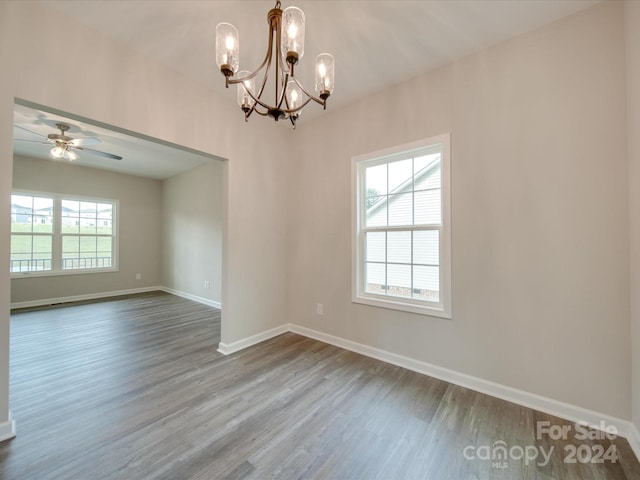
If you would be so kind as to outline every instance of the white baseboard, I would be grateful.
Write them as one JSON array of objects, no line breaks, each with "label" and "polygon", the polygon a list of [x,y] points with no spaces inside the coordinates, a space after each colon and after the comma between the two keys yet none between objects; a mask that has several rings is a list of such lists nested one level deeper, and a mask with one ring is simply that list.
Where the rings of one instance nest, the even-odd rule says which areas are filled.
[{"label": "white baseboard", "polygon": [[[395,365],[482,393],[553,415],[574,422],[585,422],[594,428],[601,429],[603,421],[606,427],[611,426],[616,428],[619,436],[627,438],[631,444],[634,430],[638,440],[637,429],[628,421],[545,397],[461,373],[431,364],[362,344],[297,325],[289,324],[289,331]],[[634,451],[640,460],[637,442]]]},{"label": "white baseboard", "polygon": [[5,422],[0,423],[0,442],[10,439],[16,436],[16,423],[12,416],[12,412],[9,412],[8,418],[9,419]]},{"label": "white baseboard", "polygon": [[151,287],[147,287],[106,292],[99,292],[88,294],[51,298],[31,301],[11,303],[10,308],[15,309],[44,306],[57,304],[96,299],[140,293],[163,290],[161,286],[153,286]]},{"label": "white baseboard", "polygon": [[280,335],[289,331],[289,325],[285,324],[274,328],[232,343],[228,344],[221,342],[219,343],[218,352],[227,355],[231,354]]},{"label": "white baseboard", "polygon": [[167,287],[157,287],[162,291],[184,298],[203,304],[220,309],[223,307],[220,302],[215,301],[181,291],[177,290]]}]

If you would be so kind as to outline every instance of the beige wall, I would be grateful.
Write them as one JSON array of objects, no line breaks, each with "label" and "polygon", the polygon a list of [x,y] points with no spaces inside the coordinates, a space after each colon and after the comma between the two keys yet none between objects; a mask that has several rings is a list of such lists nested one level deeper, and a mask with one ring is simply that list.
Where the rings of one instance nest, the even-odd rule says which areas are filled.
[{"label": "beige wall", "polygon": [[640,433],[640,2],[628,0],[625,4],[625,18],[627,73],[628,117],[628,142],[630,202],[631,250],[631,313],[632,333],[631,337],[633,361],[632,366],[632,388],[633,422]]},{"label": "beige wall", "polygon": [[[287,129],[269,122],[245,122],[236,105],[216,93],[223,79],[212,77],[211,88],[194,82],[44,7],[42,3],[22,2],[0,2],[0,63],[4,70],[0,78],[0,198],[0,207],[8,211],[12,179],[12,122],[14,97],[26,100],[228,159],[226,170],[226,257],[224,261],[222,302],[224,306],[222,326],[222,341],[229,343],[279,325],[286,316],[286,236],[284,214],[286,199],[286,158],[264,146],[289,133]],[[7,420],[8,412],[9,273],[0,276],[0,425]],[[0,216],[0,271],[8,272],[9,251],[9,215]],[[64,45],[67,58],[83,58],[82,73],[59,60],[60,46]]]},{"label": "beige wall", "polygon": [[[630,386],[628,230],[623,3],[607,2],[598,6],[389,89],[339,111],[330,110],[318,120],[297,129],[292,198],[289,207],[291,240],[289,319],[293,323],[457,371],[625,419],[631,417]],[[452,321],[354,304],[350,302],[351,222],[350,157],[442,133],[451,132],[452,164]],[[315,315],[315,303],[324,304],[324,316]]]},{"label": "beige wall", "polygon": [[[223,217],[223,162],[212,160],[205,164],[163,182],[163,244],[162,267],[162,285],[169,288],[219,303],[221,302]],[[210,282],[210,288],[203,287],[205,280]]]},{"label": "beige wall", "polygon": [[[73,275],[15,278],[11,279],[11,302],[13,303],[147,287],[161,285],[161,270],[160,265],[162,226],[162,185],[160,181],[72,165],[24,157],[15,155],[13,170],[13,188],[18,189],[119,200],[118,223],[118,246],[119,268],[118,272]],[[139,281],[135,279],[136,273],[141,273],[142,277]]]}]

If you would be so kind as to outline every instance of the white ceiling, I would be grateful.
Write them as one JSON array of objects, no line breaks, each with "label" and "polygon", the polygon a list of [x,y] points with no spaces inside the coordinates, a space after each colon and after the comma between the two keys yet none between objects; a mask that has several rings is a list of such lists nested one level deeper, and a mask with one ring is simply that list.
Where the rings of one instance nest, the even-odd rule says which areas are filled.
[{"label": "white ceiling", "polygon": [[[328,102],[328,109],[334,109],[420,74],[593,5],[602,0],[286,0],[281,6],[297,5],[306,13],[305,54],[296,71],[303,83],[312,90],[314,56],[323,52],[332,53],[336,60],[336,84],[334,93]],[[42,8],[51,8],[211,88],[235,102],[235,89],[224,89],[224,81],[215,64],[215,25],[226,20],[236,26],[240,37],[240,69],[254,70],[265,56],[268,29],[266,14],[276,3],[270,0],[162,0],[41,0]],[[124,169],[157,178],[166,178],[177,162],[164,162],[157,153],[147,156],[154,162],[146,165],[143,154],[123,154],[127,141],[112,132],[69,120],[86,136],[95,136],[103,140],[104,150],[125,157],[121,162],[83,155],[82,161],[101,168]],[[36,115],[45,115],[41,125],[28,123],[34,119],[23,118],[26,127],[44,134],[53,133],[51,128],[60,118],[37,111]],[[300,124],[322,113],[322,109],[312,103],[299,120]],[[261,117],[250,121],[268,121]],[[129,138],[133,144],[141,140]],[[23,151],[29,147],[16,147]]]},{"label": "white ceiling", "polygon": [[[66,135],[73,138],[92,137],[96,138],[102,142],[89,148],[121,156],[123,160],[116,160],[93,154],[89,151],[76,151],[80,157],[72,164],[157,179],[165,179],[202,164],[211,158],[202,154],[132,135],[106,127],[96,125],[67,115],[52,113],[17,104],[14,107],[14,152],[21,155],[66,163],[68,160],[53,160],[48,156],[53,144],[46,141],[47,134],[60,133],[56,126],[60,121],[70,126]],[[31,134],[23,129],[31,130]],[[24,128],[15,128],[16,125]]]}]

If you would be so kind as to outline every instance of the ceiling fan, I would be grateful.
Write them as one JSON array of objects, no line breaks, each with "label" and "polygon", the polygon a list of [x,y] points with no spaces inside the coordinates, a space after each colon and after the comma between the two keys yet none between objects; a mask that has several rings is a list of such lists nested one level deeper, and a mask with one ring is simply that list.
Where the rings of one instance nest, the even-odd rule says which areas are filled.
[{"label": "ceiling fan", "polygon": [[13,139],[17,141],[35,143],[39,143],[47,145],[54,144],[50,151],[50,156],[55,159],[64,159],[72,161],[77,159],[78,155],[74,150],[83,151],[95,155],[97,155],[116,160],[122,160],[120,156],[86,147],[96,145],[102,142],[98,139],[93,137],[75,138],[68,136],[65,134],[70,128],[68,124],[59,122],[55,124],[61,133],[53,133],[45,137],[38,133],[16,124],[14,126],[32,134],[43,138],[43,140],[35,140]]}]

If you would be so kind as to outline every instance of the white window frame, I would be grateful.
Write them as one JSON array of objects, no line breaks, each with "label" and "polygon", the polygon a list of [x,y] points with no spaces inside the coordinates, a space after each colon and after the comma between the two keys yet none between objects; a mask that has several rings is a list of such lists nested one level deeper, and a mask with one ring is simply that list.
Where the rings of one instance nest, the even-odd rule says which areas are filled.
[{"label": "white window frame", "polygon": [[[451,211],[450,188],[450,134],[446,133],[382,150],[352,157],[352,293],[352,302],[355,303],[450,319],[452,318],[451,305]],[[439,302],[382,295],[365,291],[365,232],[372,229],[366,227],[366,188],[364,177],[366,167],[378,164],[384,164],[404,158],[412,158],[416,151],[438,147],[442,148],[441,165],[441,214],[439,259],[440,275]],[[376,231],[409,230],[415,226],[375,228]]]},{"label": "white window frame", "polygon": [[[40,277],[68,275],[103,273],[119,271],[118,255],[119,235],[119,201],[115,199],[109,199],[77,195],[71,195],[20,189],[14,189],[11,195],[19,195],[40,197],[53,199],[53,221],[51,270],[37,271],[10,272],[10,278]],[[62,269],[62,239],[65,234],[62,233],[62,211],[61,206],[63,200],[79,201],[101,203],[108,203],[112,205],[112,267],[76,269]]]}]

